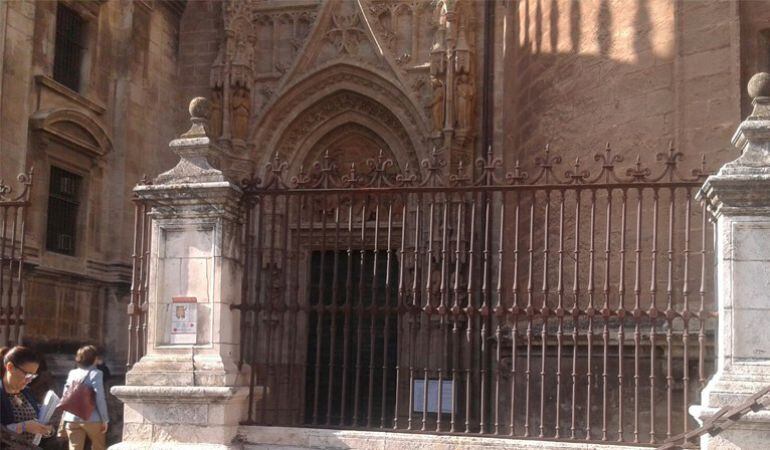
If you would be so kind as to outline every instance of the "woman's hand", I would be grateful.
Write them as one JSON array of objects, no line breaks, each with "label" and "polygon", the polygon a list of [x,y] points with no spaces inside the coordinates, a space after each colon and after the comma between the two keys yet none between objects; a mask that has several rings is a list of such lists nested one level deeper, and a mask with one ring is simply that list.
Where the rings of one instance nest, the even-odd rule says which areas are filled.
[{"label": "woman's hand", "polygon": [[39,434],[47,436],[53,433],[53,429],[51,426],[43,424],[35,420],[31,420],[24,423],[24,427],[26,432],[34,434]]},{"label": "woman's hand", "polygon": [[103,434],[107,432],[109,426],[107,422],[105,422],[101,424],[100,430]]}]

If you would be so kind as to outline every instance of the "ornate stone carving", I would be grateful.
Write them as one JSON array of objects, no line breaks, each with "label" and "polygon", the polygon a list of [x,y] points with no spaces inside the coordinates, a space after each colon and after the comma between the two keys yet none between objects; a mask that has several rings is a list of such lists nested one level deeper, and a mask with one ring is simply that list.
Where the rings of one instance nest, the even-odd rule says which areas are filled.
[{"label": "ornate stone carving", "polygon": [[294,121],[284,134],[278,148],[281,155],[291,155],[297,148],[301,140],[315,127],[342,112],[354,111],[371,118],[392,131],[398,138],[403,148],[408,149],[414,154],[410,139],[399,120],[389,109],[365,96],[349,91],[343,91],[317,103],[306,110]]},{"label": "ornate stone carving", "polygon": [[238,85],[233,89],[232,98],[232,116],[231,121],[232,125],[231,132],[234,139],[246,140],[249,132],[249,123],[251,107],[251,101],[250,92],[248,88]]},{"label": "ornate stone carving", "polygon": [[211,116],[209,130],[210,136],[214,138],[221,136],[222,132],[223,113],[222,96],[222,89],[220,85],[219,87],[212,87],[211,94]]},{"label": "ornate stone carving", "polygon": [[211,161],[217,158],[219,151],[211,142],[208,136],[208,121],[211,109],[209,101],[202,97],[196,97],[190,102],[189,109],[191,125],[190,129],[178,138],[171,141],[168,147],[181,158],[175,167],[157,176],[153,182],[154,186],[163,185],[170,185],[186,183],[221,182],[226,181],[224,174],[211,165]]},{"label": "ornate stone carving", "polygon": [[283,73],[287,72],[308,34],[316,15],[317,4],[309,2],[305,5],[289,5],[279,2],[257,2],[250,0],[229,0],[223,3],[224,32],[217,57],[212,65],[210,80],[212,105],[211,132],[213,137],[221,136],[226,143],[233,139],[238,146],[249,137],[252,115],[261,112],[267,99],[264,94],[266,85],[270,88]]},{"label": "ornate stone carving", "polygon": [[[366,77],[364,73],[353,73],[349,71],[334,71],[328,74],[319,75],[313,80],[314,85],[330,86],[342,84],[348,84],[358,86],[362,89],[387,98],[397,98],[404,93],[399,93],[387,87],[381,82],[375,79]],[[287,121],[287,116],[297,114],[296,109],[299,103],[305,100],[304,96],[296,95],[289,101],[281,105],[279,109],[275,111],[275,115],[270,118],[268,122],[263,122],[263,128],[260,134],[260,141],[269,143],[272,139],[276,130],[277,124]],[[418,124],[423,123],[423,119],[416,115],[406,104],[399,100],[392,111],[388,110],[395,122],[399,124],[399,128],[403,129],[397,117],[402,118],[404,123]]]},{"label": "ornate stone carving", "polygon": [[458,129],[463,130],[468,130],[471,126],[471,119],[473,116],[473,103],[474,91],[468,74],[462,74],[458,76],[456,88],[455,114],[457,122]]},{"label": "ornate stone carving", "polygon": [[455,51],[455,73],[459,74],[469,74],[471,71],[471,52],[466,37],[466,33],[464,27],[460,27]]},{"label": "ornate stone carving", "polygon": [[433,130],[439,132],[443,129],[445,118],[444,111],[445,113],[445,87],[443,81],[439,78],[435,76],[431,76],[432,96],[431,105],[430,103],[432,118]]},{"label": "ornate stone carving", "polygon": [[326,32],[325,37],[334,44],[339,53],[344,53],[349,55],[353,55],[357,54],[358,44],[365,39],[365,32],[363,23],[359,14],[356,12],[349,15],[344,15],[332,14],[332,27]]}]

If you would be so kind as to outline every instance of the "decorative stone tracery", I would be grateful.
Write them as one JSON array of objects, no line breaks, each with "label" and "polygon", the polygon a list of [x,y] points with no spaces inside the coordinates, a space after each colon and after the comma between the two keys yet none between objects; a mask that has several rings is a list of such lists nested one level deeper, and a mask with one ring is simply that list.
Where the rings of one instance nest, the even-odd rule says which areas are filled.
[{"label": "decorative stone tracery", "polygon": [[[479,39],[474,22],[480,6],[468,0],[446,1],[418,0],[364,0],[357,2],[342,0],[300,0],[289,3],[273,0],[229,0],[223,3],[224,33],[219,55],[212,67],[211,79],[212,121],[210,131],[232,159],[249,160],[258,168],[277,151],[288,158],[302,146],[311,130],[297,126],[301,118],[309,125],[317,101],[334,99],[336,106],[356,113],[356,117],[388,117],[382,124],[397,139],[400,150],[412,152],[407,159],[418,160],[425,157],[433,147],[449,150],[448,159],[453,166],[467,155],[476,153],[473,135],[476,128],[477,70],[475,60]],[[341,89],[362,95],[352,97],[336,96]],[[334,115],[328,106],[323,114]]]},{"label": "decorative stone tracery", "polygon": [[[360,94],[349,91],[341,91],[323,99],[305,111],[285,130],[275,152],[290,162],[293,170],[309,161],[319,160],[318,156],[329,150],[334,151],[334,143],[339,143],[341,139],[352,134],[372,144],[372,148],[357,160],[361,165],[369,158],[375,157],[378,151],[382,150],[391,155],[400,167],[409,164],[413,167],[417,167],[416,153],[409,136],[396,116],[384,106]],[[344,163],[355,162],[356,158],[343,158]]]}]

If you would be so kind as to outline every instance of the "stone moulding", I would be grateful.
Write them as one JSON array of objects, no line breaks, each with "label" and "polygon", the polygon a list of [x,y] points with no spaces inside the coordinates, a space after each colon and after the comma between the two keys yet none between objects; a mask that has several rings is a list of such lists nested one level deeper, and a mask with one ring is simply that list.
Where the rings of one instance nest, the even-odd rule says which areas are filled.
[{"label": "stone moulding", "polygon": [[165,400],[176,403],[198,403],[201,399],[205,399],[210,402],[218,402],[227,401],[242,396],[246,396],[248,392],[247,388],[235,387],[186,386],[113,386],[110,391],[111,393],[125,402],[145,402],[149,399],[159,402]]},{"label": "stone moulding", "polygon": [[267,426],[241,426],[238,430],[239,440],[243,442],[243,449],[290,449],[313,448],[356,449],[383,449],[390,450],[413,449],[442,449],[477,450],[485,448],[515,450],[533,449],[616,450],[639,450],[638,446],[569,442],[559,442],[544,440],[498,438],[490,437],[437,435],[414,433],[396,433],[388,431],[369,431],[302,428]]},{"label": "stone moulding", "polygon": [[770,175],[743,175],[729,176],[722,175],[709,177],[697,194],[696,199],[705,201],[713,215],[717,217],[728,212],[732,215],[770,215]]}]

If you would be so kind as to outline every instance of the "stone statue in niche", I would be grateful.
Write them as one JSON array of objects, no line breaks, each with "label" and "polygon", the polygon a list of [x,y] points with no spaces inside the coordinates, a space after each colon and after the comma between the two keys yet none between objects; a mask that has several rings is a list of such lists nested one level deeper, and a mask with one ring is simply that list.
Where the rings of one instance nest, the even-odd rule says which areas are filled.
[{"label": "stone statue in niche", "polygon": [[455,104],[457,125],[458,129],[465,130],[469,129],[471,124],[472,111],[473,91],[468,74],[461,74],[457,79]]},{"label": "stone statue in niche", "polygon": [[442,131],[444,124],[444,103],[445,97],[444,84],[440,78],[436,77],[431,77],[432,94],[431,111],[432,109],[433,129],[435,131]]},{"label": "stone statue in niche", "polygon": [[209,130],[210,136],[215,138],[221,136],[222,130],[222,123],[223,119],[222,110],[222,92],[221,88],[213,88],[211,94],[211,114]]},{"label": "stone statue in niche", "polygon": [[234,139],[246,140],[248,133],[250,113],[250,92],[248,88],[237,84],[233,89],[231,100],[232,105],[231,114],[231,134]]}]

